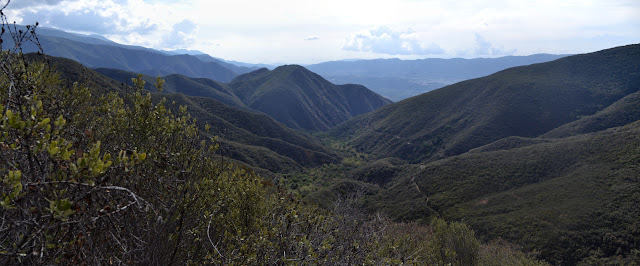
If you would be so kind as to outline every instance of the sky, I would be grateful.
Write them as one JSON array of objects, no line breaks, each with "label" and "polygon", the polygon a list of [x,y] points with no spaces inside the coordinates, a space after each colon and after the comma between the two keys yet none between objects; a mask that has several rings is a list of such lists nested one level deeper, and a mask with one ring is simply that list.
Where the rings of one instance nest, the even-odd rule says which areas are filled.
[{"label": "sky", "polygon": [[386,58],[416,59],[425,58],[455,58],[496,57],[510,55],[527,55],[539,53],[564,54],[586,53],[627,44],[640,43],[640,0],[601,1],[597,0],[551,0],[547,1],[467,0],[446,1],[434,0],[270,0],[188,0],[182,1],[160,0],[12,0],[4,12],[9,20],[22,24],[35,24],[77,33],[101,35],[115,42],[164,50],[185,49],[201,51],[215,57],[250,63],[280,64],[284,63],[307,64],[336,60]]}]

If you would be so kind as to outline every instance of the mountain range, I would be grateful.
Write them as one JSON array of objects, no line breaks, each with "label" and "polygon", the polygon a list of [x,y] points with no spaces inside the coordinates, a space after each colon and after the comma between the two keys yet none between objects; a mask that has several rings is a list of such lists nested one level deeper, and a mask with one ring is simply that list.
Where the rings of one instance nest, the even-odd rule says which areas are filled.
[{"label": "mountain range", "polygon": [[472,149],[509,136],[537,137],[557,127],[588,115],[592,115],[628,95],[638,90],[639,81],[636,73],[640,64],[633,60],[640,55],[638,50],[632,46],[603,51],[596,53],[567,57],[551,62],[511,68],[486,77],[469,80],[411,98],[359,117],[337,127],[333,132],[336,136],[345,137],[358,149],[371,153],[402,158],[415,163],[435,160],[464,153]]},{"label": "mountain range", "polygon": [[[285,65],[274,69],[252,68],[235,71],[216,61],[201,60],[191,55],[172,57],[165,53],[109,45],[97,37],[94,44],[49,35],[42,44],[62,46],[53,50],[87,62],[50,57],[64,80],[84,83],[106,92],[126,93],[138,71],[125,65],[152,67],[143,77],[155,101],[166,98],[171,109],[183,104],[203,128],[205,123],[212,125],[212,134],[221,137],[222,157],[251,167],[265,177],[281,180],[280,184],[300,193],[305,201],[325,205],[341,195],[360,195],[357,205],[373,213],[381,212],[398,221],[426,223],[435,217],[468,223],[484,241],[504,239],[553,264],[618,264],[640,260],[639,185],[640,163],[640,43],[591,53],[568,56],[537,55],[526,57],[469,60],[447,59],[451,69],[430,62],[431,71],[419,65],[430,61],[373,60],[311,66]],[[330,75],[361,78],[378,82],[388,79],[427,84],[438,77],[442,85],[462,79],[472,78],[393,103],[361,85],[335,85]],[[95,54],[113,52],[110,65],[102,66],[85,63],[102,60]],[[152,84],[158,74],[164,76],[164,92],[155,92]],[[465,65],[485,65],[483,72],[469,70]],[[128,62],[123,57],[138,58],[139,62]],[[190,68],[201,63],[210,68]],[[503,62],[490,69],[487,64]],[[389,71],[389,64],[399,71]],[[181,68],[185,73],[171,72]]]},{"label": "mountain range", "polygon": [[465,81],[392,104],[350,120],[329,131],[334,137],[351,145],[358,151],[373,156],[370,161],[350,171],[345,178],[336,178],[328,188],[309,194],[310,199],[327,197],[348,183],[351,190],[364,191],[363,205],[373,211],[382,211],[397,219],[407,221],[442,217],[466,222],[487,240],[501,238],[518,244],[554,264],[591,264],[632,262],[640,240],[638,217],[640,160],[640,43],[591,53],[566,57],[551,62],[511,68],[486,77]]},{"label": "mountain range", "polygon": [[[561,55],[538,54],[529,56],[509,56],[497,58],[487,58],[465,59],[460,58],[408,60],[389,59],[334,61],[304,66],[309,70],[319,74],[334,84],[360,84],[393,101],[397,101],[464,80],[484,76],[511,67],[549,61],[565,56]],[[37,29],[40,42],[47,54],[72,59],[90,68],[110,68],[146,74],[153,76],[162,75],[179,74],[195,78],[207,78],[222,82],[230,82],[235,76],[265,67],[271,69],[278,66],[262,64],[252,64],[216,58],[198,51],[182,49],[171,51],[156,50],[139,46],[123,45],[109,40],[101,36],[70,33],[50,28],[40,27]],[[38,48],[30,44],[24,46],[26,52],[35,52]],[[26,30],[25,26],[18,26],[18,29]],[[5,45],[12,45],[8,38]]]},{"label": "mountain range", "polygon": [[[306,130],[326,130],[353,117],[376,109],[392,102],[359,85],[334,85],[318,75],[311,72],[303,67],[295,65],[287,65],[278,67],[272,71],[264,68],[238,76],[229,83],[221,83],[213,80],[201,78],[197,79],[175,74],[164,77],[166,92],[175,92],[193,96],[200,96],[215,99],[227,105],[242,109],[262,112],[291,128]],[[133,72],[128,72],[120,70],[98,68],[97,72],[126,84],[137,75]],[[155,78],[145,75],[150,90]]]},{"label": "mountain range", "polygon": [[385,59],[338,61],[327,62],[305,66],[309,69],[323,76],[332,82],[338,84],[352,83],[361,84],[382,95],[394,101],[398,101],[458,82],[488,75],[512,67],[552,61],[563,57],[567,55],[536,54],[528,56],[508,56],[496,58],[477,58],[471,59],[455,58],[449,59],[431,58],[415,60]]},{"label": "mountain range", "polygon": [[[51,28],[38,28],[38,38],[40,46],[48,55],[72,59],[90,68],[97,68],[101,67],[118,69],[155,76],[160,75],[179,74],[199,78],[208,78],[223,82],[228,82],[239,74],[249,72],[257,68],[241,67],[213,58],[204,61],[193,55],[181,54],[171,54],[167,52],[136,46],[122,45],[101,37],[69,33]],[[26,43],[23,47],[24,53],[36,52],[40,49],[33,43]],[[5,47],[13,45],[13,40],[5,38]],[[17,28],[26,31],[26,27],[20,26]]]}]

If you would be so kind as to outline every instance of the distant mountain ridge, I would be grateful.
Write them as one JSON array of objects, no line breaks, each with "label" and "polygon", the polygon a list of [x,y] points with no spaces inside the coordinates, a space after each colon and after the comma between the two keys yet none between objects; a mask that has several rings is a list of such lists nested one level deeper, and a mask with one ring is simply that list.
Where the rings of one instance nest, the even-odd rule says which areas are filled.
[{"label": "distant mountain ridge", "polygon": [[[204,61],[193,55],[181,54],[171,55],[166,52],[137,46],[122,45],[102,38],[91,36],[75,34],[49,28],[36,29],[41,46],[47,55],[69,58],[91,68],[101,67],[118,69],[155,76],[159,75],[180,74],[191,77],[207,78],[223,82],[228,82],[239,74],[249,72],[255,69],[233,65],[217,59]],[[30,42],[22,47],[25,53],[37,51],[37,47]],[[11,38],[5,38],[5,45],[13,45]],[[19,29],[27,30],[24,26],[18,26]]]},{"label": "distant mountain ridge", "polygon": [[384,59],[337,61],[327,62],[305,66],[310,70],[323,76],[332,82],[337,84],[352,83],[363,84],[377,93],[387,97],[393,101],[397,101],[464,80],[485,76],[512,67],[552,61],[567,56],[565,55],[536,54],[527,56],[507,56],[495,58],[476,58],[472,59],[454,58],[448,59],[432,58],[412,60]]},{"label": "distant mountain ridge", "polygon": [[525,56],[506,56],[494,58],[475,58],[471,59],[457,58],[446,59],[442,58],[431,58],[411,60],[391,59],[381,59],[338,61],[333,61],[305,66],[312,71],[330,76],[341,75],[350,75],[384,77],[390,77],[401,76],[411,78],[469,79],[489,75],[504,69],[516,66],[526,65],[551,61],[567,56],[568,55],[537,54]]},{"label": "distant mountain ridge", "polygon": [[[564,55],[537,54],[529,56],[509,56],[498,58],[454,59],[439,59],[435,58],[414,60],[386,59],[362,60],[348,60],[325,62],[305,66],[310,70],[321,75],[334,84],[361,84],[378,93],[394,101],[400,100],[467,79],[484,76],[506,68],[548,61],[563,57]],[[48,54],[72,59],[92,68],[105,67],[153,75],[181,74],[190,77],[207,78],[222,82],[228,82],[235,76],[264,67],[273,69],[277,66],[264,64],[252,64],[221,59],[205,54],[200,51],[181,49],[170,51],[158,50],[137,46],[119,44],[97,35],[82,35],[40,26],[37,31],[42,40]],[[35,47],[27,45],[25,52],[35,52]],[[85,44],[112,47],[95,49]],[[153,60],[149,61],[149,53],[162,55],[152,55]],[[193,61],[194,57],[202,62]]]},{"label": "distant mountain ridge", "polygon": [[[305,66],[310,70],[321,75],[334,84],[361,84],[394,102],[467,79],[484,76],[509,67],[542,62],[553,60],[565,56],[559,55],[538,54],[529,56],[509,56],[498,58],[454,59],[439,59],[435,58],[415,60],[385,59],[363,60],[346,60],[321,63]],[[155,76],[160,75],[180,74],[190,77],[212,79],[221,82],[228,82],[236,76],[263,67],[273,69],[277,66],[264,64],[252,64],[226,60],[210,56],[200,51],[183,49],[168,51],[158,50],[137,46],[119,44],[97,35],[82,35],[40,26],[37,31],[48,54],[72,59],[92,68],[113,68]],[[35,47],[27,45],[25,52],[36,52]]]}]

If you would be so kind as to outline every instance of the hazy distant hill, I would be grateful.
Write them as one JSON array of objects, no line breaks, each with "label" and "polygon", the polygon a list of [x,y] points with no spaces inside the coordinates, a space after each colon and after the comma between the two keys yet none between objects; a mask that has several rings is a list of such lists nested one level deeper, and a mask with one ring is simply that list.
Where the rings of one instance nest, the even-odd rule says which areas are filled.
[{"label": "hazy distant hill", "polygon": [[86,66],[93,68],[102,67],[113,68],[142,73],[155,76],[160,75],[165,75],[177,73],[193,77],[205,77],[224,82],[229,81],[238,74],[216,62],[203,62],[193,56],[185,55],[177,55],[171,56],[144,50],[138,50],[123,48],[116,46],[90,44],[78,42],[67,39],[55,37],[41,36],[40,40],[45,51],[50,55],[68,58],[79,62]]},{"label": "hazy distant hill", "polygon": [[628,95],[640,90],[640,45],[631,45],[588,54],[572,56],[550,62],[508,69],[486,77],[465,81],[405,100],[351,120],[332,130],[335,135],[348,139],[358,149],[381,156],[396,156],[413,162],[430,161],[464,153],[469,150],[508,136],[534,137],[539,136],[559,126],[576,120],[584,116],[592,115]]},{"label": "hazy distant hill", "polygon": [[350,118],[376,109],[392,102],[359,85],[334,85],[320,76],[300,66],[294,65],[279,66],[272,71],[262,69],[237,77],[229,85],[234,92],[245,104],[251,108],[265,113],[288,126],[293,128],[311,130],[326,130]]},{"label": "hazy distant hill", "polygon": [[[227,63],[229,68],[237,72],[238,73],[245,73],[250,72],[246,70],[249,69],[252,71],[255,70],[262,68],[275,68],[276,66],[275,65],[259,64],[254,64],[235,61],[222,59],[223,58],[216,58],[211,56],[207,54],[198,54],[194,56],[201,60],[205,62],[216,61],[221,61]],[[241,69],[236,70],[233,68],[237,67]]]},{"label": "hazy distant hill", "polygon": [[566,56],[564,55],[537,54],[528,56],[509,56],[497,58],[486,58],[464,59],[460,58],[446,59],[435,58],[415,60],[385,59],[345,61],[332,61],[307,66],[308,69],[321,75],[336,84],[355,83],[364,85],[377,93],[387,97],[393,101],[397,101],[464,80],[488,75],[512,67],[550,61]]},{"label": "hazy distant hill", "polygon": [[[69,58],[91,68],[101,67],[118,69],[155,76],[159,75],[180,74],[192,77],[204,77],[227,83],[236,76],[253,70],[253,68],[247,68],[234,65],[215,59],[203,61],[192,55],[169,55],[163,52],[143,47],[122,45],[99,37],[74,34],[52,29],[45,28],[44,30],[37,30],[39,40],[46,54],[54,56]],[[25,52],[35,52],[36,48],[32,43],[23,47]],[[7,37],[5,45],[13,45]]]}]

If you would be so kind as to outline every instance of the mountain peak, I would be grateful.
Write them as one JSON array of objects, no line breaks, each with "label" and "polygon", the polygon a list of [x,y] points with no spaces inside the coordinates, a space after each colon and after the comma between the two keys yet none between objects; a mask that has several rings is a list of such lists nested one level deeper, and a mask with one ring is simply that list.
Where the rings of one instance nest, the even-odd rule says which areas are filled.
[{"label": "mountain peak", "polygon": [[294,64],[289,64],[285,65],[282,65],[277,67],[274,71],[279,69],[280,70],[294,70],[296,69],[309,71],[304,67],[300,65]]},{"label": "mountain peak", "polygon": [[277,120],[292,128],[310,130],[326,130],[352,117],[368,111],[372,111],[391,102],[385,98],[363,87],[343,86],[337,86],[318,75],[299,65],[282,65],[272,71],[262,69],[239,76],[230,84],[234,91],[250,108],[261,111],[273,117]]},{"label": "mountain peak", "polygon": [[297,71],[301,71],[303,73],[316,75],[316,74],[304,67],[300,65],[292,64],[290,65],[283,65],[278,67],[273,70],[273,73],[277,75],[277,73],[293,73]]}]

